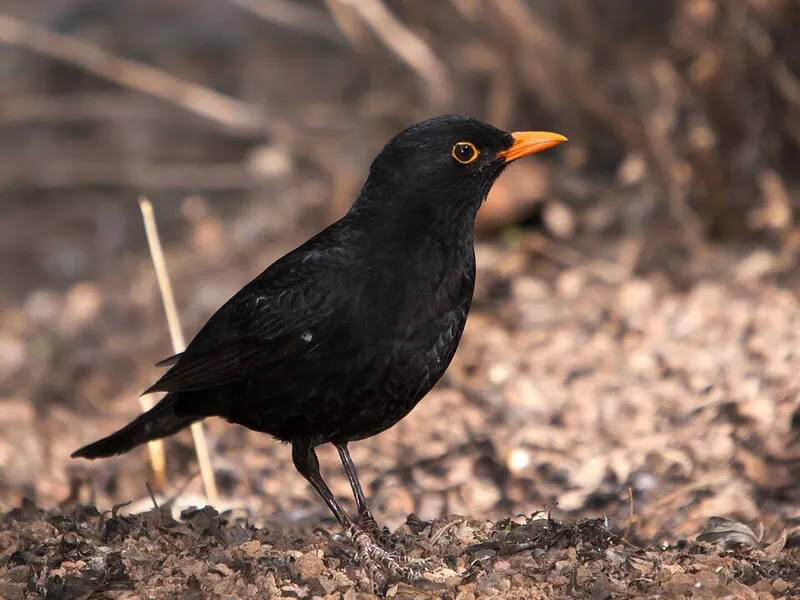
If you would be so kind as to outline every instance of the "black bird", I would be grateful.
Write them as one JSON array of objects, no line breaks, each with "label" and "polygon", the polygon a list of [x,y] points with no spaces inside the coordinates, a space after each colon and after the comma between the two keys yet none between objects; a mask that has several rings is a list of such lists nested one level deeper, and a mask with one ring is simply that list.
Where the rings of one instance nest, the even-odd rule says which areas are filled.
[{"label": "black bird", "polygon": [[[478,120],[461,116],[441,116],[413,125],[391,138],[372,163],[368,177],[348,214],[284,256],[240,290],[214,314],[183,352],[158,363],[171,368],[144,393],[168,392],[156,406],[111,435],[77,450],[72,457],[97,458],[123,453],[143,443],[172,434],[207,416],[217,416],[292,444],[293,464],[325,501],[357,549],[357,556],[373,574],[387,572],[395,577],[413,579],[415,572],[393,549],[370,512],[348,449],[348,443],[378,434],[404,418],[443,375],[456,351],[472,300],[475,277],[473,223],[478,210],[498,176],[511,161],[567,141],[562,135],[545,132],[507,133]],[[341,507],[321,477],[315,447],[325,443],[335,444],[354,493],[359,517],[355,522]]]}]

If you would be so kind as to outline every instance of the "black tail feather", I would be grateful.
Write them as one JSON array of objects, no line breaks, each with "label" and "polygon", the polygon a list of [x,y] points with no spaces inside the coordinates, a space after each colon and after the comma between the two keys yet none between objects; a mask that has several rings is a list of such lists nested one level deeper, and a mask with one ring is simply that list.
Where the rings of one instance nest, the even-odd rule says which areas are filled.
[{"label": "black tail feather", "polygon": [[76,458],[80,457],[90,459],[108,457],[126,452],[143,443],[169,436],[190,425],[203,417],[196,416],[178,415],[175,410],[177,399],[171,395],[167,395],[156,406],[139,416],[123,428],[108,436],[85,446],[72,453],[71,457]]}]

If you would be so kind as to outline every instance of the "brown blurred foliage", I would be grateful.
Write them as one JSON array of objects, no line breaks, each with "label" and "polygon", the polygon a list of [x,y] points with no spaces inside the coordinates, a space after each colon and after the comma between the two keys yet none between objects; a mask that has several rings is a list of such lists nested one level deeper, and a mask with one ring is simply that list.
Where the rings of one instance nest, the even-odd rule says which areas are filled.
[{"label": "brown blurred foliage", "polygon": [[[544,222],[557,236],[629,235],[647,240],[633,267],[645,269],[666,245],[694,251],[708,240],[767,241],[791,265],[800,236],[793,224],[799,205],[797,161],[800,157],[800,6],[791,0],[363,0],[136,0],[10,0],[0,14],[0,162],[0,250],[16,263],[38,258],[48,279],[79,280],[94,261],[80,254],[118,254],[139,225],[131,198],[143,192],[154,197],[167,228],[180,221],[177,198],[198,192],[236,210],[242,201],[274,202],[276,187],[316,178],[320,183],[316,205],[332,207],[320,224],[347,208],[375,152],[390,134],[410,122],[441,112],[471,113],[504,128],[551,129],[571,139],[565,148],[514,170],[496,189],[481,219],[487,230],[527,216],[536,202],[547,201]],[[71,252],[58,240],[88,235],[91,245]],[[48,262],[28,247],[32,238],[59,257]],[[3,261],[2,275],[13,278],[34,276]]]}]

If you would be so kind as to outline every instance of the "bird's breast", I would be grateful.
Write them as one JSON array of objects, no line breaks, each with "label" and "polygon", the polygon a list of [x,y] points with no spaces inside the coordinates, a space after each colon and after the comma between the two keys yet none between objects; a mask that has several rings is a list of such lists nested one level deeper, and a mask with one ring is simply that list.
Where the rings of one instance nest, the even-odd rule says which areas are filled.
[{"label": "bird's breast", "polygon": [[382,296],[383,302],[374,302],[374,323],[381,323],[371,333],[372,348],[382,357],[386,381],[392,382],[397,398],[415,402],[431,388],[445,372],[455,352],[465,325],[473,294],[475,273],[474,256],[470,246],[468,255],[453,257],[433,254],[416,262],[399,282],[393,276]]}]

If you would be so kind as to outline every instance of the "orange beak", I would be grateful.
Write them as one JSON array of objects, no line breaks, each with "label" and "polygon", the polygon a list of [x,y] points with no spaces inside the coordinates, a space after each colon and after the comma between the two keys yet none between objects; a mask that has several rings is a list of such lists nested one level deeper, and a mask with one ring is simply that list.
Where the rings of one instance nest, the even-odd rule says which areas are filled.
[{"label": "orange beak", "polygon": [[539,152],[553,147],[567,141],[567,138],[562,135],[556,133],[536,131],[512,132],[513,143],[509,149],[499,152],[498,156],[504,159],[506,163],[510,162],[524,156]]}]

